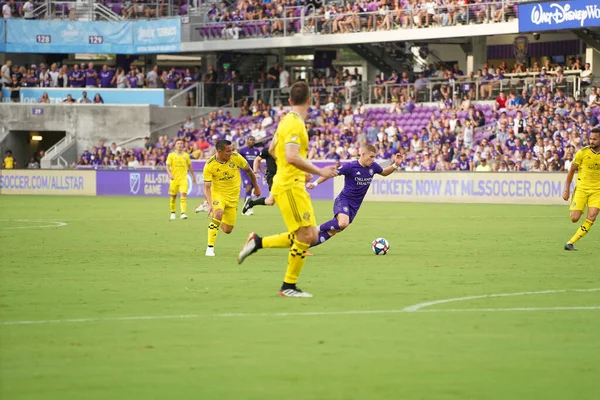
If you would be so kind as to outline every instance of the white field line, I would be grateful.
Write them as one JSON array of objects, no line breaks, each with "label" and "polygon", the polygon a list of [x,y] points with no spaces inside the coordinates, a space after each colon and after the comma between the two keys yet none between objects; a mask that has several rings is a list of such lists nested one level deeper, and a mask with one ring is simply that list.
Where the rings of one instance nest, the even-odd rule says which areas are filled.
[{"label": "white field line", "polygon": [[[359,219],[366,220],[370,220],[395,219],[404,220],[413,219],[420,220],[424,219],[443,220],[475,220],[495,218],[496,219],[563,219],[567,220],[569,216],[537,216],[533,215],[523,216],[499,215],[495,216],[475,216],[447,215],[439,216],[411,215],[401,216],[395,215],[382,217],[378,216],[361,215]],[[149,222],[154,223],[160,221],[169,221],[168,214],[167,217],[155,217],[151,218],[143,217],[128,217],[106,218],[61,218],[67,222],[83,222],[87,221],[91,222],[106,221],[117,221],[136,220],[142,222]],[[44,223],[50,222],[57,223],[56,218],[42,218],[34,220],[16,219],[0,219],[0,222],[5,221],[32,221]],[[262,215],[259,219],[270,219],[279,220],[282,218],[278,215]],[[203,220],[207,218],[206,214],[200,213],[195,217],[190,218],[192,219],[196,218]]]},{"label": "white field line", "polygon": [[46,224],[44,225],[17,226],[15,227],[0,227],[0,229],[4,230],[21,229],[26,229],[49,228],[53,228],[67,226],[68,224],[64,222],[54,220],[38,219],[0,219],[0,224],[3,222],[24,222]]},{"label": "white field line", "polygon": [[591,292],[600,291],[600,288],[594,288],[590,289],[576,289],[535,291],[500,294],[489,294],[485,295],[471,296],[447,299],[425,302],[403,308],[403,311],[408,312],[414,312],[419,311],[423,308],[435,305],[456,302],[487,298],[506,297],[531,295],[548,294],[556,293],[577,292]]},{"label": "white field line", "polygon": [[499,294],[493,294],[478,296],[472,296],[441,300],[433,302],[421,303],[401,309],[391,310],[360,310],[321,312],[317,311],[313,312],[269,313],[230,313],[208,314],[195,314],[151,316],[110,317],[104,318],[88,318],[16,321],[1,321],[0,326],[57,324],[68,323],[105,322],[124,321],[159,320],[195,319],[206,318],[240,318],[263,317],[291,317],[314,316],[359,315],[393,314],[404,313],[475,312],[546,311],[600,310],[600,306],[545,307],[528,307],[494,308],[452,309],[430,309],[424,310],[420,309],[431,305],[485,298],[518,296],[529,295],[574,292],[591,292],[600,291],[600,287],[591,289],[553,290]]}]

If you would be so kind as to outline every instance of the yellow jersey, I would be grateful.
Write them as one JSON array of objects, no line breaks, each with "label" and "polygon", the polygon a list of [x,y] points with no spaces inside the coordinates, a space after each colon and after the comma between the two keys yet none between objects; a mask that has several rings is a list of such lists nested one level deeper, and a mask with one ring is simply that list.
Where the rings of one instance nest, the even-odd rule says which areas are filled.
[{"label": "yellow jersey", "polygon": [[176,152],[171,152],[167,158],[166,164],[170,166],[175,181],[187,180],[188,169],[191,164],[191,162],[189,154],[185,152],[179,154]]},{"label": "yellow jersey", "polygon": [[588,146],[577,151],[573,163],[578,165],[577,182],[576,186],[588,190],[595,190],[600,191],[600,153],[596,153]]},{"label": "yellow jersey", "polygon": [[299,146],[299,152],[300,156],[306,159],[308,155],[308,136],[304,122],[300,115],[294,112],[291,112],[283,117],[279,124],[273,140],[275,141],[275,152],[277,168],[277,172],[274,178],[271,193],[276,194],[280,193],[292,187],[300,187],[305,188],[305,172],[288,163],[285,156],[286,152],[286,145],[291,144]]},{"label": "yellow jersey", "polygon": [[7,156],[4,160],[4,168],[7,169],[14,169],[14,158],[11,156]]},{"label": "yellow jersey", "polygon": [[212,156],[206,163],[203,170],[204,182],[212,182],[211,191],[214,198],[217,194],[225,200],[233,202],[237,202],[240,194],[241,180],[239,168],[245,169],[248,165],[246,159],[236,152],[233,152],[228,162],[221,162],[217,159],[217,155]]}]

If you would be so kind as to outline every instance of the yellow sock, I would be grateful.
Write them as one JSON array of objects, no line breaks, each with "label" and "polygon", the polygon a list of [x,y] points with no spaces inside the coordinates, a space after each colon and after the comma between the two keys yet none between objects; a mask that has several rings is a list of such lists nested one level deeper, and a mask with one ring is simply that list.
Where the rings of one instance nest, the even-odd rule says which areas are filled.
[{"label": "yellow sock", "polygon": [[579,228],[575,234],[569,241],[569,243],[573,244],[575,243],[587,234],[591,228],[594,222],[593,222],[589,220],[587,218]]},{"label": "yellow sock", "polygon": [[180,210],[182,214],[185,214],[187,210],[187,198],[185,197],[181,197],[180,200]]},{"label": "yellow sock", "polygon": [[292,247],[290,249],[288,259],[288,265],[285,276],[284,283],[295,284],[302,269],[305,261],[306,253],[310,246],[310,244],[305,243],[294,240]]},{"label": "yellow sock", "polygon": [[208,227],[208,246],[214,246],[221,223],[222,222],[213,218],[210,223]]},{"label": "yellow sock", "polygon": [[285,232],[280,234],[269,236],[262,238],[262,248],[288,248],[292,246],[294,241],[294,233]]},{"label": "yellow sock", "polygon": [[176,198],[172,197],[170,199],[170,209],[171,213],[177,212],[176,211]]}]

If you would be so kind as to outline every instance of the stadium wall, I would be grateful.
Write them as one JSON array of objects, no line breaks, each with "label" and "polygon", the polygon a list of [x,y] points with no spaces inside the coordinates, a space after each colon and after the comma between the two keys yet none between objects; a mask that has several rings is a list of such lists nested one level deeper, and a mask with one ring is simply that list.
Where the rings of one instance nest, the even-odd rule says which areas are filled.
[{"label": "stadium wall", "polygon": [[[375,177],[365,201],[466,203],[560,205],[566,204],[561,197],[564,188],[565,174],[558,173],[423,173],[398,173],[385,177]],[[0,194],[14,194],[126,196],[168,196],[169,179],[166,171],[140,170],[130,171],[86,170],[0,170]],[[313,199],[322,200],[331,200],[342,190],[344,179],[328,180],[310,192]],[[194,162],[198,184],[192,184],[190,177],[188,196],[194,198],[204,198],[202,168],[205,162]],[[268,194],[268,187],[260,182],[263,194]]]},{"label": "stadium wall", "polygon": [[[565,186],[566,175],[562,173],[519,172],[515,173],[451,172],[443,173],[428,172],[396,173],[386,177],[376,176],[366,197],[366,201],[423,202],[501,204],[512,204],[563,205],[567,204],[562,198]],[[343,186],[343,180],[339,179],[335,181],[334,192],[339,193]]]},{"label": "stadium wall", "polygon": [[23,104],[3,103],[0,107],[0,143],[3,150],[9,148],[3,136],[7,136],[8,132],[21,131],[37,132],[52,131],[64,131],[75,138],[77,142],[77,154],[81,154],[85,148],[91,148],[101,140],[108,144],[112,142],[122,143],[138,137],[153,136],[153,140],[160,134],[173,133],[177,128],[176,124],[184,120],[188,115],[195,116],[206,113],[215,109],[211,108],[206,109],[181,107],[173,108],[167,107],[124,105],[77,105],[55,104]]}]

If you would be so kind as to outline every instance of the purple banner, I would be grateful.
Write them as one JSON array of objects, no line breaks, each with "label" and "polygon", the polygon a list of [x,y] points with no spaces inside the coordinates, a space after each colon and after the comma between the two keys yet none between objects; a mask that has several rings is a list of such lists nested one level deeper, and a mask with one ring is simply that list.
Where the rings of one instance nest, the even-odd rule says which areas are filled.
[{"label": "purple banner", "polygon": [[[166,171],[131,170],[97,170],[96,175],[97,195],[118,196],[167,196],[170,182]],[[189,186],[188,197],[193,198],[204,198],[203,176],[202,173],[204,162],[195,162],[192,164],[195,171],[198,184],[193,184],[188,174],[188,180]],[[329,180],[309,192],[313,199],[322,200],[333,200],[334,197],[333,180]],[[265,185],[260,178],[259,182],[262,193],[262,196],[267,196],[269,192],[266,183]],[[241,197],[245,195],[241,190]]]}]

